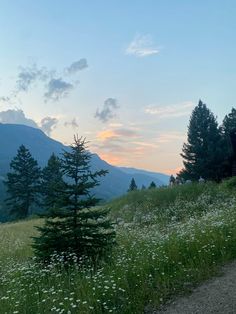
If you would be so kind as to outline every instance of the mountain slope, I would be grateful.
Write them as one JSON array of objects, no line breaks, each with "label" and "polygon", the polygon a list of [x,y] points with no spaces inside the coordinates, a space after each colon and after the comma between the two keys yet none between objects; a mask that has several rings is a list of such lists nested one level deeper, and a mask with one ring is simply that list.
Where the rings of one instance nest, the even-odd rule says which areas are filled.
[{"label": "mountain slope", "polygon": [[[27,126],[10,124],[0,124],[0,180],[4,178],[9,169],[10,162],[17,152],[17,150],[21,144],[25,145],[30,151],[32,155],[38,162],[41,167],[45,166],[50,156],[53,152],[59,156],[63,150],[69,149],[61,143],[50,138],[44,134],[41,130]],[[140,188],[142,184],[147,185],[153,180],[158,185],[163,185],[165,182],[157,176],[150,175],[144,171],[140,171],[135,168],[135,173],[129,173],[123,169],[110,165],[104,161],[97,155],[93,153],[91,163],[92,170],[101,169],[109,170],[109,174],[105,177],[101,179],[101,185],[97,187],[94,191],[97,195],[103,199],[109,199],[124,194],[127,190],[132,177],[134,177],[138,185]],[[3,184],[1,184],[0,199],[3,192]]]},{"label": "mountain slope", "polygon": [[[144,170],[140,169],[133,168],[127,167],[119,167],[122,171],[128,174],[136,176],[137,175],[143,175],[145,179],[146,178],[153,178],[153,180],[159,182],[159,185],[168,185],[169,181],[169,176],[165,174],[154,172]],[[143,182],[142,184],[144,184]]]}]

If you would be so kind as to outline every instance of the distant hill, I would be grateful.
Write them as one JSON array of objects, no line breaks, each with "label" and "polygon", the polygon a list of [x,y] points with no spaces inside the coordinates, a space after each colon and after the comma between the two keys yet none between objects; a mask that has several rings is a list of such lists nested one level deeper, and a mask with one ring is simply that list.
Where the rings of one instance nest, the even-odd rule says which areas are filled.
[{"label": "distant hill", "polygon": [[[50,156],[53,152],[57,155],[61,154],[63,150],[67,150],[68,147],[59,142],[52,139],[45,135],[41,130],[24,125],[8,124],[0,124],[0,182],[1,180],[0,189],[0,199],[4,198],[4,189],[2,181],[9,169],[10,162],[17,152],[17,150],[21,144],[25,145],[30,151],[33,156],[38,162],[41,167],[45,166]],[[125,194],[128,188],[131,178],[134,177],[136,182],[140,188],[143,184],[147,186],[153,180],[158,186],[167,184],[168,179],[168,175],[159,174],[131,168],[121,168],[113,166],[104,161],[97,155],[93,153],[91,163],[92,170],[101,169],[109,170],[109,174],[105,177],[101,179],[101,185],[97,187],[94,191],[98,197],[107,200]]]},{"label": "distant hill", "polygon": [[[140,176],[142,175],[144,180],[148,179],[149,180],[151,176],[155,182],[159,182],[158,186],[159,185],[168,185],[169,181],[169,175],[164,174],[160,173],[143,170],[134,168],[124,167],[119,167],[122,171],[133,176]],[[147,184],[148,186],[150,182],[148,180]],[[145,186],[145,184],[142,180],[142,184],[144,184]]]}]

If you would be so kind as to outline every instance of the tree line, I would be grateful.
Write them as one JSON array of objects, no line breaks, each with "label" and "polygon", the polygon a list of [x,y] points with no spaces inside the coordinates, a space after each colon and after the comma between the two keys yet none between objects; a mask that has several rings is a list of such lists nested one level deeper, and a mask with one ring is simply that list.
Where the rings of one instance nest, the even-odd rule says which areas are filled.
[{"label": "tree line", "polygon": [[34,242],[33,246],[37,257],[41,260],[45,261],[49,261],[53,254],[63,255],[63,259],[68,259],[68,255],[78,259],[85,257],[87,258],[94,264],[108,253],[115,242],[115,232],[112,224],[108,216],[108,210],[100,207],[94,207],[100,200],[95,197],[91,191],[95,186],[99,185],[99,178],[106,175],[107,171],[103,170],[91,172],[90,167],[91,154],[88,152],[85,139],[76,137],[73,144],[69,147],[68,151],[63,151],[61,159],[54,154],[50,157],[45,168],[41,170],[37,162],[31,155],[29,150],[23,145],[19,147],[17,154],[10,163],[10,171],[5,182],[8,197],[6,201],[12,215],[16,218],[24,218],[31,214],[33,206],[37,206],[43,210],[41,216],[46,218],[43,226],[37,228],[39,232],[39,236],[34,238]]},{"label": "tree line", "polygon": [[[137,191],[138,189],[138,187],[134,178],[132,178],[128,189],[127,192]],[[149,186],[148,189],[153,189],[157,187],[154,181],[152,181]],[[145,190],[146,189],[145,185],[142,185],[141,190]]]},{"label": "tree line", "polygon": [[184,167],[177,176],[178,182],[183,182],[187,180],[197,181],[201,178],[208,180],[219,182],[223,179],[232,176],[232,166],[235,158],[231,140],[232,134],[236,132],[236,109],[232,108],[231,112],[225,116],[221,125],[218,124],[216,117],[204,103],[200,100],[198,104],[194,109],[191,115],[188,128],[187,141],[183,146],[182,155]]}]

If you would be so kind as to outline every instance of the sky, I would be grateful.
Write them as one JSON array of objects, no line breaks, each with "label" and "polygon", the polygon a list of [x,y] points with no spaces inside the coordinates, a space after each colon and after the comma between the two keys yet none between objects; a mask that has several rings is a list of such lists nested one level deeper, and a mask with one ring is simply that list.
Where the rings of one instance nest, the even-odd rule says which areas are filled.
[{"label": "sky", "polygon": [[171,174],[179,171],[182,166],[181,152],[183,144],[186,140],[187,128],[191,112],[200,99],[214,112],[220,123],[236,104],[236,39],[236,2],[232,0],[128,0],[85,0],[32,1],[28,0],[0,0],[0,36],[1,40],[0,59],[0,123],[18,123],[40,128],[49,136],[66,144],[73,142],[74,133],[87,138],[91,151],[98,154],[101,158],[114,165],[127,166]]}]

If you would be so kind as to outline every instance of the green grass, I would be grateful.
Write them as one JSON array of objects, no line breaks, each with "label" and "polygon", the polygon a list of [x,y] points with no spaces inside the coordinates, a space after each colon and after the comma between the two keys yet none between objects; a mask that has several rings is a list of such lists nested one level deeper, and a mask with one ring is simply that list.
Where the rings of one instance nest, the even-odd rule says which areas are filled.
[{"label": "green grass", "polygon": [[175,186],[171,188],[167,188],[149,189],[141,191],[135,191],[128,193],[124,196],[116,199],[112,201],[107,205],[111,210],[111,216],[114,220],[118,219],[122,219],[126,222],[131,222],[139,218],[139,216],[143,217],[147,214],[151,214],[155,213],[155,216],[162,216],[163,213],[166,219],[166,210],[174,205],[174,209],[176,212],[176,203],[184,203],[189,205],[189,202],[195,202],[199,196],[203,194],[203,193],[209,197],[213,198],[218,195],[219,191],[219,186],[214,183],[202,184],[198,184],[193,184],[179,186]]},{"label": "green grass", "polygon": [[11,223],[0,224],[0,260],[2,263],[7,259],[13,259],[18,261],[20,260],[24,261],[28,258],[32,256],[31,241],[32,236],[36,235],[36,229],[33,227],[42,223],[40,219],[32,219],[34,220],[29,220]]},{"label": "green grass", "polygon": [[48,268],[36,264],[32,258],[33,254],[30,246],[31,242],[31,236],[36,234],[34,225],[41,224],[43,220],[31,220],[9,224],[0,224],[0,313],[7,313],[104,313],[143,313],[144,309],[149,309],[157,307],[175,294],[188,290],[196,284],[216,273],[219,266],[226,262],[236,258],[236,202],[233,184],[228,182],[221,185],[209,184],[205,185],[186,185],[168,189],[164,188],[131,193],[122,198],[115,200],[108,205],[112,210],[111,214],[113,218],[120,218],[120,224],[117,228],[117,240],[118,244],[108,262],[95,273],[89,268],[78,269],[76,266],[66,271],[61,268],[59,261],[53,261]]}]

